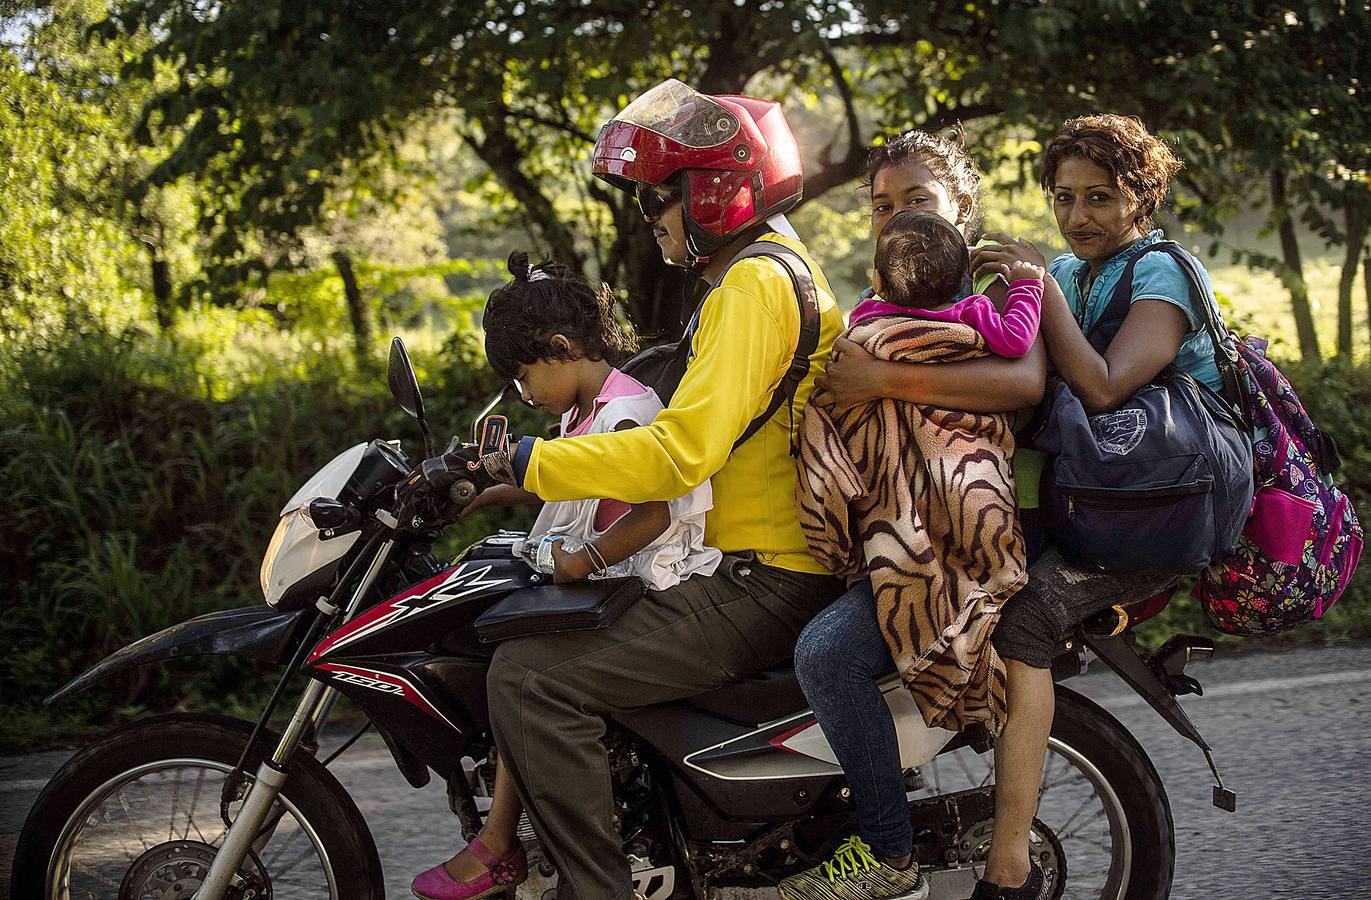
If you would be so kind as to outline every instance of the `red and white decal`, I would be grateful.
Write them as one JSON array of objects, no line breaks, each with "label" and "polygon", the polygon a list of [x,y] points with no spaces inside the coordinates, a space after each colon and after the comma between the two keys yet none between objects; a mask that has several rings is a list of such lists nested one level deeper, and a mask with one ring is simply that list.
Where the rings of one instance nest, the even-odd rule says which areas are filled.
[{"label": "red and white decal", "polygon": [[460,730],[425,697],[418,685],[404,675],[342,664],[326,663],[317,666],[319,670],[332,673],[332,681],[354,685],[400,697],[442,722],[454,730]]},{"label": "red and white decal", "polygon": [[316,646],[308,660],[309,664],[347,645],[405,619],[428,612],[480,591],[507,583],[509,578],[493,579],[487,578],[493,566],[465,563],[414,586],[369,610],[325,638]]},{"label": "red and white decal", "polygon": [[818,724],[817,719],[811,718],[801,724],[770,739],[767,743],[776,749],[827,762],[836,763],[836,758],[821,731],[806,733],[811,729],[817,728]]}]

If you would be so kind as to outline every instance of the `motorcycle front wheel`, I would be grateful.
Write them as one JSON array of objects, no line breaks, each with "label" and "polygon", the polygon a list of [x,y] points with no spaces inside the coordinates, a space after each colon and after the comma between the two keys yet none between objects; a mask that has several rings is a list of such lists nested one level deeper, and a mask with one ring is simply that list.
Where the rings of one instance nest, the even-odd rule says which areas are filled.
[{"label": "motorcycle front wheel", "polygon": [[[16,848],[12,884],[13,896],[46,900],[134,900],[193,897],[228,830],[220,815],[221,788],[247,742],[252,724],[225,717],[189,714],[154,717],[113,731],[74,755],[43,790],[26,820]],[[296,753],[283,789],[229,894],[233,900],[289,900],[326,897],[332,900],[382,900],[384,891],[380,862],[369,829],[351,797],[321,763],[304,753]],[[252,759],[246,773],[250,782],[259,759]],[[242,803],[234,802],[227,811],[232,819]],[[258,746],[273,747],[276,739],[265,737]]]}]

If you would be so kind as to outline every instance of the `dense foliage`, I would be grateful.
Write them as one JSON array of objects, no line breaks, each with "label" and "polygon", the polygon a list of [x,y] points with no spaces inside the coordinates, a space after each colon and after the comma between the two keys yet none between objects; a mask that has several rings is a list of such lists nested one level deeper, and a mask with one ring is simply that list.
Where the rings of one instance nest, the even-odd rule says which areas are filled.
[{"label": "dense foliage", "polygon": [[[681,289],[629,201],[589,177],[586,157],[600,124],[640,89],[674,75],[707,90],[780,96],[805,151],[808,202],[792,217],[845,302],[867,283],[866,198],[855,187],[868,144],[893,131],[964,123],[968,146],[990,172],[990,222],[1052,245],[1056,235],[1032,177],[1042,138],[1069,115],[1105,110],[1139,115],[1174,142],[1188,163],[1174,209],[1248,264],[1279,272],[1289,292],[1305,364],[1294,372],[1311,409],[1343,442],[1348,489],[1371,517],[1371,370],[1351,365],[1353,297],[1371,223],[1371,130],[1362,83],[1371,33],[1366,6],[1327,0],[1234,3],[1000,0],[992,3],[778,0],[333,3],[268,0],[54,0],[0,6],[0,496],[0,709],[10,744],[179,703],[251,709],[263,682],[232,659],[197,663],[195,680],[157,670],[134,674],[51,712],[39,709],[40,697],[114,648],[201,611],[259,602],[255,572],[280,504],[303,478],[348,444],[374,436],[418,437],[389,399],[380,374],[386,338],[402,331],[415,351],[436,427],[456,430],[495,388],[479,350],[479,308],[513,248],[553,254],[616,285],[628,316],[650,335],[679,327]],[[1293,225],[1300,224],[1338,254],[1338,364],[1322,367]],[[1313,637],[1365,632],[1371,619],[1364,575]],[[1254,211],[1280,243],[1234,240],[1234,221]],[[1160,627],[1204,628],[1193,606],[1175,603]],[[449,548],[493,524],[478,518],[454,530]],[[1233,313],[1248,313],[1256,298],[1233,296]]]},{"label": "dense foliage", "polygon": [[[1281,256],[1246,254],[1247,262],[1276,270],[1289,282],[1303,354],[1319,352],[1290,219],[1301,214],[1349,252],[1347,265],[1354,274],[1365,236],[1371,127],[1364,97],[1371,14],[1364,4],[1325,0],[1299,2],[1169,3],[1009,0],[987,3],[802,0],[658,0],[645,4],[546,0],[346,5],[255,0],[209,5],[178,0],[123,0],[102,27],[106,35],[159,35],[130,69],[148,77],[159,63],[178,63],[178,77],[151,95],[137,130],[144,141],[164,140],[173,149],[137,188],[142,191],[195,175],[216,185],[203,207],[212,273],[227,278],[272,261],[252,252],[247,236],[259,230],[289,243],[301,228],[319,222],[331,192],[385,159],[408,124],[438,108],[457,112],[456,132],[554,254],[579,264],[591,250],[597,271],[630,290],[650,331],[669,323],[664,271],[629,201],[590,178],[583,163],[598,127],[632,96],[668,76],[681,77],[707,92],[733,93],[765,86],[771,95],[823,97],[804,192],[812,200],[856,177],[872,138],[907,128],[973,123],[981,137],[1015,124],[1049,135],[1064,117],[1100,110],[1142,115],[1152,127],[1174,135],[1191,167],[1187,179],[1202,201],[1192,211],[1213,228],[1257,190],[1284,242]],[[574,186],[568,197],[551,188],[557,183]]]},{"label": "dense foliage", "polygon": [[[151,343],[145,334],[87,331],[16,357],[0,377],[0,487],[7,501],[0,509],[0,533],[5,534],[0,580],[7,587],[0,612],[0,716],[8,722],[7,741],[22,740],[47,729],[36,706],[41,698],[109,653],[138,638],[207,611],[262,603],[256,573],[282,503],[310,473],[350,445],[376,437],[401,437],[412,455],[422,450],[416,425],[398,410],[381,376],[357,378],[345,357],[318,355],[300,369],[286,368],[260,356],[252,382],[241,382],[222,400],[209,395],[204,386],[217,380],[197,352]],[[256,696],[259,686],[245,666],[229,659],[196,663],[197,679],[183,682],[161,668],[142,670],[64,705],[57,713],[61,729],[86,716],[99,720],[140,707],[165,708],[197,697],[216,709]],[[420,377],[435,428],[464,432],[480,401],[498,388],[470,336],[457,336],[435,353],[419,356]],[[477,515],[450,529],[440,550],[448,553],[497,527],[489,516]]]}]

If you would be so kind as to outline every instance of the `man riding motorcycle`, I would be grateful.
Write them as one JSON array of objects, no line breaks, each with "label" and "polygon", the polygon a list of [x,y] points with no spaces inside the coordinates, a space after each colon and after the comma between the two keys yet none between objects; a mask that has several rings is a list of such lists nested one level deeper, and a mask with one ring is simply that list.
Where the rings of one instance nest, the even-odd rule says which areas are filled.
[{"label": "man riding motorcycle", "polygon": [[[610,497],[630,503],[675,499],[712,478],[715,506],[707,516],[705,541],[736,560],[713,576],[692,578],[669,590],[650,592],[605,630],[530,636],[505,642],[494,657],[487,681],[494,736],[542,844],[559,870],[559,897],[614,900],[632,896],[630,872],[615,821],[603,716],[609,712],[698,695],[789,658],[802,628],[842,587],[810,556],[796,514],[792,433],[843,322],[826,280],[783,217],[800,199],[802,176],[798,150],[778,103],[754,98],[704,95],[671,79],[638,98],[604,127],[594,148],[593,173],[613,186],[634,193],[667,263],[691,268],[711,285],[687,331],[688,362],[666,409],[647,427],[550,441],[525,437],[515,446],[477,458],[469,449],[451,452],[417,469],[408,487],[411,497],[440,497],[457,478],[516,484],[547,501]],[[806,321],[806,298],[815,313]]]}]

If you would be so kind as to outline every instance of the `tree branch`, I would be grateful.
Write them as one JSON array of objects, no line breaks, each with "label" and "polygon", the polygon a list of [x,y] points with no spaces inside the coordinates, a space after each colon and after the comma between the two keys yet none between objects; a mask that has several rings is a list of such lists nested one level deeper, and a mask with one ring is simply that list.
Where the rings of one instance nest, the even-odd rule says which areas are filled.
[{"label": "tree branch", "polygon": [[820,39],[820,55],[833,77],[844,107],[847,132],[847,149],[845,155],[835,163],[832,158],[832,150],[838,142],[837,138],[820,153],[820,170],[805,179],[803,193],[804,199],[814,199],[839,185],[851,180],[861,172],[865,156],[865,147],[852,88],[845,71],[827,41]]},{"label": "tree branch", "polygon": [[581,255],[577,253],[574,238],[570,230],[561,222],[551,201],[542,191],[539,185],[519,167],[526,155],[507,127],[510,111],[501,103],[493,102],[484,105],[478,119],[484,133],[483,141],[463,131],[458,132],[525,211],[531,223],[536,225],[556,258],[578,271],[582,265]]},{"label": "tree branch", "polygon": [[586,132],[567,119],[560,121],[533,113],[506,108],[506,116],[510,119],[529,122],[563,132],[586,143],[591,144],[595,143],[595,137]]},{"label": "tree branch", "polygon": [[985,103],[964,106],[948,107],[941,105],[927,118],[921,127],[926,130],[939,130],[952,127],[956,124],[998,114],[1002,111],[998,104]]}]

